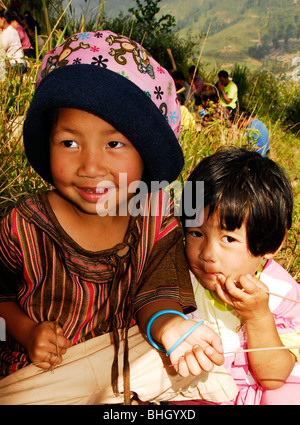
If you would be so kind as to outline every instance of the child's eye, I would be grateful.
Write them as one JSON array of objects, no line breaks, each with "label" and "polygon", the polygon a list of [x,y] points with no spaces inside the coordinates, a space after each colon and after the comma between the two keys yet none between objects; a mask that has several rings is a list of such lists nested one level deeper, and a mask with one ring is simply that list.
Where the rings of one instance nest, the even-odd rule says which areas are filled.
[{"label": "child's eye", "polygon": [[202,233],[199,231],[194,230],[192,231],[187,232],[192,236],[197,238],[202,237]]},{"label": "child's eye", "polygon": [[116,141],[112,141],[110,142],[106,145],[110,148],[119,148],[125,145],[121,142]]},{"label": "child's eye", "polygon": [[222,238],[226,241],[224,242],[232,243],[236,241],[236,239],[230,236],[225,236]]},{"label": "child's eye", "polygon": [[65,147],[70,148],[74,148],[78,147],[77,143],[75,141],[71,140],[66,140],[62,141],[62,143]]}]

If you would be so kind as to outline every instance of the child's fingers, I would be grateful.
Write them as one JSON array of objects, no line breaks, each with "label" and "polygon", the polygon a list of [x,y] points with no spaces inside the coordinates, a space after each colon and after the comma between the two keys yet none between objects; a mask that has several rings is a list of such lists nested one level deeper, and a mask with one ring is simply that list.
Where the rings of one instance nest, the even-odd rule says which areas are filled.
[{"label": "child's fingers", "polygon": [[231,296],[235,297],[239,299],[242,299],[249,295],[252,296],[256,294],[261,290],[265,291],[269,289],[257,278],[249,274],[245,275],[241,275],[238,280],[233,279],[229,277],[226,282],[226,287]]},{"label": "child's fingers", "polygon": [[192,350],[186,351],[184,355],[180,356],[174,366],[177,373],[183,377],[187,377],[191,374],[195,376],[200,375],[202,371],[209,371],[213,368],[213,364],[211,360],[207,357],[203,349],[199,346],[194,346]]},{"label": "child's fingers", "polygon": [[52,331],[50,335],[49,336],[49,341],[52,345],[50,350],[48,351],[53,351],[53,346],[54,346],[59,349],[59,353],[56,354],[61,354],[65,353],[68,348],[72,345],[71,341],[64,337],[64,333],[62,328],[54,322],[50,322],[49,324]]},{"label": "child's fingers", "polygon": [[[230,303],[230,299],[232,301],[233,298],[238,299],[242,299],[246,293],[250,295],[254,293],[256,289],[256,285],[249,278],[245,276],[241,276],[238,278],[232,276],[228,276],[225,280],[219,289],[220,294],[223,291],[225,298],[227,293],[226,302]],[[216,290],[217,293],[217,287]]]},{"label": "child's fingers", "polygon": [[268,287],[256,277],[249,274],[248,274],[240,277],[241,283],[245,282],[245,286],[243,286],[245,289],[246,290],[247,285],[249,288],[249,284],[251,284],[251,287],[255,289],[258,287],[261,289],[265,290],[263,291],[268,291]]},{"label": "child's fingers", "polygon": [[185,356],[181,356],[178,360],[176,366],[177,372],[180,376],[184,377],[188,377],[190,372],[187,364],[185,358]]},{"label": "child's fingers", "polygon": [[41,353],[39,357],[43,357],[42,364],[43,362],[43,368],[47,368],[47,363],[49,367],[54,364],[60,364],[62,360],[62,355],[66,353],[67,349],[72,345],[71,341],[64,337],[63,329],[58,325],[54,322],[47,322],[48,328],[47,334],[42,347],[41,348]]},{"label": "child's fingers", "polygon": [[218,296],[223,302],[227,304],[232,305],[232,301],[231,298],[228,293],[224,291],[224,285],[220,284],[216,284],[214,288]]},{"label": "child's fingers", "polygon": [[47,352],[43,352],[45,353],[40,353],[40,356],[34,361],[33,362],[34,365],[44,370],[47,370],[55,368],[54,367],[62,362],[62,357],[53,353]]},{"label": "child's fingers", "polygon": [[193,346],[193,351],[187,351],[185,354],[185,359],[189,370],[192,375],[197,376],[201,373],[202,369],[200,366],[199,362],[195,355],[194,348]]},{"label": "child's fingers", "polygon": [[72,342],[63,336],[57,335],[57,344],[60,349],[65,349],[65,350],[69,348],[72,344]]},{"label": "child's fingers", "polygon": [[[211,358],[215,357],[219,358],[219,354],[212,348],[214,347],[209,346],[204,349],[203,348],[199,346],[195,346],[194,348],[193,346],[193,353],[194,353],[199,365],[201,369],[208,372],[212,369],[215,362]],[[207,355],[206,351],[208,351],[209,355]],[[221,365],[223,362],[222,360]]]}]

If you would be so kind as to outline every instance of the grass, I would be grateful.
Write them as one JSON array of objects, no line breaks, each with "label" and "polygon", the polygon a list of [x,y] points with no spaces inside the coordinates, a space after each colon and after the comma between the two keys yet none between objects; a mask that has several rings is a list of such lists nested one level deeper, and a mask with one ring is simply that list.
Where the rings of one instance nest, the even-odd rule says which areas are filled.
[{"label": "grass", "polygon": [[7,213],[11,207],[25,195],[36,192],[44,188],[45,184],[29,165],[24,150],[22,140],[22,128],[27,109],[33,92],[37,66],[32,61],[30,71],[26,75],[21,75],[16,71],[12,69],[7,69],[6,81],[0,83],[1,114],[0,119],[0,136],[1,140],[0,147],[0,217]]}]

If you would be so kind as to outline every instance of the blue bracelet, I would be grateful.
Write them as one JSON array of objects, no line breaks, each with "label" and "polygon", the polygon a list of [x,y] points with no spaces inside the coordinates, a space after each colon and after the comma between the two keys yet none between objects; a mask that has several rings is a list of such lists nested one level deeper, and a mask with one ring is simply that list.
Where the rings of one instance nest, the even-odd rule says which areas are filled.
[{"label": "blue bracelet", "polygon": [[175,314],[179,315],[185,319],[186,320],[188,320],[187,316],[180,312],[175,310],[162,310],[162,311],[155,313],[151,318],[148,323],[147,328],[147,336],[149,341],[153,347],[161,351],[165,352],[165,349],[162,348],[157,345],[153,340],[150,333],[151,327],[155,319],[163,315],[168,314]]},{"label": "blue bracelet", "polygon": [[170,355],[172,351],[184,341],[196,328],[204,323],[204,321],[201,321],[197,323],[192,327],[183,335],[182,336],[168,351],[166,354],[168,356]]},{"label": "blue bracelet", "polygon": [[[149,341],[153,347],[161,351],[165,352],[165,349],[162,348],[157,345],[153,340],[150,333],[151,327],[155,319],[163,315],[168,314],[174,314],[178,315],[182,317],[186,320],[190,319],[184,314],[176,310],[162,310],[162,311],[155,313],[151,318],[148,323],[147,328],[147,336]],[[168,351],[166,354],[168,357],[172,351],[184,340],[193,332],[196,328],[204,323],[204,321],[201,321],[197,323],[184,334]]]}]

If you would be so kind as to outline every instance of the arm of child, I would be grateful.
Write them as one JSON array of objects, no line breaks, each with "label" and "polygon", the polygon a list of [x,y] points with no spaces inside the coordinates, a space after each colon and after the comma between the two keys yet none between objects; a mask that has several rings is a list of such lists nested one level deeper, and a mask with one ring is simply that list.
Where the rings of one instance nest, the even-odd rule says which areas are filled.
[{"label": "arm of child", "polygon": [[50,368],[54,365],[60,364],[62,360],[62,355],[66,353],[67,349],[71,346],[71,342],[64,337],[62,328],[54,322],[47,322],[37,323],[28,317],[27,315],[16,302],[8,301],[0,302],[0,316],[5,320],[7,332],[18,342],[22,345],[28,354],[31,361],[33,363],[45,370]]},{"label": "arm of child", "polygon": [[[202,370],[209,371],[212,369],[214,364],[220,365],[224,362],[223,351],[221,340],[211,329],[204,325],[202,325],[197,328],[177,347],[170,354],[170,362],[175,365],[175,369],[181,376],[185,377],[191,374],[196,376],[200,374]],[[154,340],[168,351],[176,341],[197,322],[190,320],[186,320],[178,315],[168,314],[159,317],[154,321],[151,327],[151,335]],[[138,321],[144,332],[148,322],[153,315],[159,311],[171,309],[182,312],[180,305],[174,301],[157,301],[144,306],[138,313]]]},{"label": "arm of child", "polygon": [[[267,287],[260,281],[256,278],[250,275],[245,275],[240,277],[238,282],[230,277],[226,279],[221,277],[222,284],[216,286],[216,291],[219,297],[225,302],[233,307],[244,319],[247,334],[248,348],[259,348],[283,346],[276,328],[275,322],[272,313],[269,308],[268,301]],[[273,389],[281,387],[285,382],[294,367],[295,357],[289,350],[273,350],[268,351],[263,351],[249,352],[248,354],[251,367],[253,373],[262,386],[267,389]]]}]

